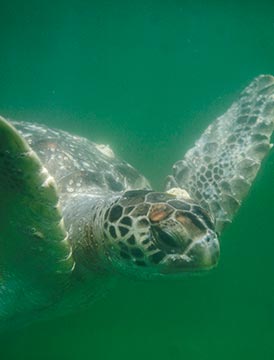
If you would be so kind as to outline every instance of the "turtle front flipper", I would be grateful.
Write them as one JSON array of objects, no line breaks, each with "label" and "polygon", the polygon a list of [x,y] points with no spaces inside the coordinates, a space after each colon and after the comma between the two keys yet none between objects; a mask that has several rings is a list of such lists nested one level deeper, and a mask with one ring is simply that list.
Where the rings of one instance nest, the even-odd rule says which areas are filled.
[{"label": "turtle front flipper", "polygon": [[74,267],[74,263],[58,203],[58,194],[54,180],[43,166],[40,160],[28,144],[9,123],[0,117],[0,329],[1,327],[1,319],[14,318],[21,312],[38,311],[42,307],[50,306],[58,297],[69,277],[68,275]]},{"label": "turtle front flipper", "polygon": [[231,221],[256,176],[262,161],[271,148],[270,140],[274,127],[274,78],[269,75],[261,75],[253,80],[249,86],[241,93],[238,101],[234,102],[227,112],[211,124],[202,135],[193,148],[188,151],[183,159],[175,163],[173,167],[173,175],[168,178],[167,190],[178,187],[187,191],[191,198],[197,201],[212,214],[215,219],[217,233],[221,231],[226,223]]}]

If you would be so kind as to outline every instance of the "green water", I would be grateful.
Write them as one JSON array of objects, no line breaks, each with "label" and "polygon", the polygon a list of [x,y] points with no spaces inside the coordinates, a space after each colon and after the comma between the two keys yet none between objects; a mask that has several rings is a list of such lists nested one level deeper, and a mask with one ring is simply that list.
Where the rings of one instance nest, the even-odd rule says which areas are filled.
[{"label": "green water", "polygon": [[[252,78],[261,73],[274,73],[274,2],[259,1],[255,4],[242,1],[232,3],[205,1],[76,1],[0,1],[0,113],[6,117],[40,122],[76,133],[97,141],[111,144],[116,153],[134,165],[150,179],[155,188],[160,188],[174,161],[180,159],[207,125],[225,110]],[[226,359],[273,360],[274,356],[274,153],[271,154],[234,222],[221,238],[222,254],[218,268],[204,276],[172,281],[136,282],[124,280],[106,297],[85,311],[45,323],[35,324],[12,335],[5,335],[0,340],[0,360],[27,359],[74,359],[118,360],[129,359],[178,359],[205,360]]]}]

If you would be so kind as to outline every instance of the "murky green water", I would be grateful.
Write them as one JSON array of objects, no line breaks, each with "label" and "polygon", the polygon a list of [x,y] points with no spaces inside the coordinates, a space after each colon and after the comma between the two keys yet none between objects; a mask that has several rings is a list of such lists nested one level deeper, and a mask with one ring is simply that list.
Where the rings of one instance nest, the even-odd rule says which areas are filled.
[{"label": "murky green water", "polygon": [[[224,2],[182,1],[140,1],[134,3],[127,1],[61,1],[57,2],[21,1],[0,4],[0,114],[19,120],[38,121],[82,135],[96,141],[110,143],[116,152],[143,172],[156,188],[160,188],[174,161],[180,158],[212,119],[223,112],[252,78],[261,73],[274,73],[274,3],[263,1],[248,5],[244,1],[229,5]],[[221,262],[216,270],[201,277],[190,277],[182,280],[144,283],[126,280],[118,286],[105,298],[86,311],[48,322],[34,325],[13,335],[7,335],[0,339],[0,360],[63,359],[120,359],[190,359],[197,360],[252,359],[274,360],[274,154],[272,153],[233,224],[223,235]]]}]

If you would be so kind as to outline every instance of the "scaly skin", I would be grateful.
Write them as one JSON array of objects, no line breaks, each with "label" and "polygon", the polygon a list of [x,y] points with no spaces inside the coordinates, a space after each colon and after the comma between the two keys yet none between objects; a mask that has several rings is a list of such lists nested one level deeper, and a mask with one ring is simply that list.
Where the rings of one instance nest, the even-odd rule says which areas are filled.
[{"label": "scaly skin", "polygon": [[172,274],[180,275],[186,272],[195,272],[209,269],[216,265],[219,257],[219,244],[212,220],[208,214],[198,205],[189,199],[176,198],[176,195],[143,190],[135,190],[126,192],[119,196],[99,197],[77,195],[69,200],[64,207],[64,216],[66,227],[70,229],[70,234],[69,238],[73,248],[74,260],[94,272],[116,273],[125,274],[140,278],[149,278]]},{"label": "scaly skin", "polygon": [[152,191],[148,181],[130,165],[115,156],[109,148],[59,130],[50,129],[40,124],[12,122],[13,126],[0,117],[0,226],[0,328],[8,327],[12,323],[16,325],[69,312],[89,304],[101,295],[119,275],[148,279],[158,277],[172,277],[210,269],[218,263],[219,247],[218,237],[227,223],[231,222],[255,178],[263,160],[272,147],[270,142],[274,127],[274,77],[263,75],[254,79],[227,112],[212,123],[182,159],[176,162],[163,193]]}]

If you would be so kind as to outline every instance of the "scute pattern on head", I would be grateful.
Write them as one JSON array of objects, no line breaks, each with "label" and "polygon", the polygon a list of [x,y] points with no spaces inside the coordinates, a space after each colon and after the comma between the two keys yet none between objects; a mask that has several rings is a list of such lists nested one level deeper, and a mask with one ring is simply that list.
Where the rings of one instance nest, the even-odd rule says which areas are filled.
[{"label": "scute pattern on head", "polygon": [[212,123],[184,158],[175,163],[164,193],[152,191],[148,182],[132,166],[115,157],[111,149],[59,130],[53,130],[38,124],[13,122],[14,128],[4,119],[0,117],[0,162],[1,220],[0,247],[5,250],[0,255],[0,268],[3,274],[0,283],[0,328],[3,315],[7,324],[23,315],[27,319],[39,317],[40,313],[59,314],[87,305],[106,290],[118,274],[143,278],[151,278],[158,276],[182,275],[186,272],[194,272],[208,270],[216,266],[220,254],[218,236],[232,219],[254,180],[263,159],[272,147],[271,138],[274,128],[274,76],[263,75],[253,80],[227,112]]},{"label": "scute pattern on head", "polygon": [[[195,238],[205,232],[209,229],[213,229],[213,221],[207,213],[197,205],[190,200],[177,199],[174,195],[166,193],[161,193],[149,191],[126,191],[121,198],[115,201],[105,215],[104,232],[105,242],[110,243],[113,250],[113,258],[122,259],[131,266],[141,267],[145,267],[149,268],[161,263],[167,255],[180,252],[182,245],[185,250],[194,240],[191,235]],[[189,231],[185,239],[178,239],[160,228],[160,224],[164,223],[166,227],[173,229],[175,220]]]}]

